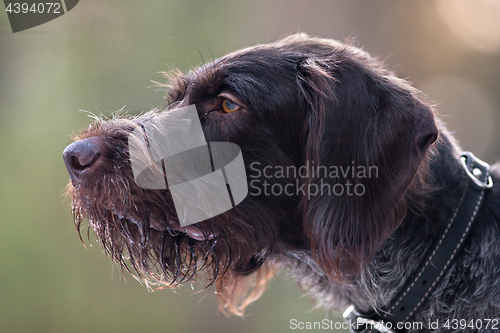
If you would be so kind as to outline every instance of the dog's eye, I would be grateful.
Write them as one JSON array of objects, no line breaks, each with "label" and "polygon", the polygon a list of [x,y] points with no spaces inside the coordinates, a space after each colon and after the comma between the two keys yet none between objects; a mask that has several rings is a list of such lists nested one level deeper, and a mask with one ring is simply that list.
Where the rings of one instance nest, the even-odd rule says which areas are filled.
[{"label": "dog's eye", "polygon": [[240,109],[241,107],[237,104],[231,100],[227,98],[224,98],[221,105],[222,111],[225,113],[231,113],[236,111]]}]

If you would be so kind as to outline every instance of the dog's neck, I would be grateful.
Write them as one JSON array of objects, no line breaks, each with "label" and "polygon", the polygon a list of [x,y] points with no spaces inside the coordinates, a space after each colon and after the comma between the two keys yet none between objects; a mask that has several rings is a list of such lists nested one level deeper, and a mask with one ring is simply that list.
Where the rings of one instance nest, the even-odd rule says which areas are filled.
[{"label": "dog's neck", "polygon": [[[453,214],[468,180],[462,171],[459,158],[460,152],[452,137],[443,129],[440,140],[435,144],[435,150],[429,153],[427,174],[424,178],[429,190],[425,191],[409,189],[406,199],[409,211],[400,226],[378,251],[373,259],[352,283],[339,284],[331,281],[324,275],[307,252],[288,252],[289,266],[292,275],[302,277],[298,282],[302,289],[315,301],[316,305],[336,312],[343,311],[348,305],[353,304],[361,311],[368,311],[372,309],[381,308],[389,303],[425,258],[429,249]],[[449,198],[446,202],[450,206],[443,206],[443,202],[435,199],[443,196]]]}]

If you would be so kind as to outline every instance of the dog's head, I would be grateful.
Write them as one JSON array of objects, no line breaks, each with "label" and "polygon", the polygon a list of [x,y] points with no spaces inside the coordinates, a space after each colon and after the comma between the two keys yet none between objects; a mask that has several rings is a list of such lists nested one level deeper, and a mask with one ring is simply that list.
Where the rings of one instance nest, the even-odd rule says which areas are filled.
[{"label": "dog's head", "polygon": [[[98,120],[80,134],[63,154],[71,179],[68,192],[72,195],[76,223],[79,230],[83,217],[87,218],[106,251],[123,267],[134,270],[143,280],[174,286],[188,280],[208,278],[208,285],[215,283],[222,309],[239,314],[249,302],[258,297],[280,259],[286,252],[300,251],[309,254],[328,278],[337,282],[355,277],[398,226],[405,214],[405,195],[420,183],[428,147],[436,140],[438,134],[432,111],[408,83],[395,77],[366,53],[352,46],[299,34],[271,43],[234,52],[187,74],[171,74],[168,86],[170,105],[164,112],[154,111],[135,117]],[[143,131],[170,109],[195,104],[207,142],[233,142],[241,148],[249,184],[249,194],[240,204],[223,214],[186,227],[180,226],[169,190],[145,189],[137,185],[133,177],[127,141],[132,132]]]}]

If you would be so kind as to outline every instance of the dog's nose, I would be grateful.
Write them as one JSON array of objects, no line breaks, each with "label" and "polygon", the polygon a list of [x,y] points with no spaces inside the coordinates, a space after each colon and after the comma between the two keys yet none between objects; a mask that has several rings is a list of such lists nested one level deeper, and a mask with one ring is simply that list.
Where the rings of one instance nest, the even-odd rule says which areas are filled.
[{"label": "dog's nose", "polygon": [[78,182],[83,172],[92,169],[101,156],[99,141],[97,137],[92,137],[78,141],[77,141],[67,146],[63,152],[63,157],[70,177],[73,182]]}]

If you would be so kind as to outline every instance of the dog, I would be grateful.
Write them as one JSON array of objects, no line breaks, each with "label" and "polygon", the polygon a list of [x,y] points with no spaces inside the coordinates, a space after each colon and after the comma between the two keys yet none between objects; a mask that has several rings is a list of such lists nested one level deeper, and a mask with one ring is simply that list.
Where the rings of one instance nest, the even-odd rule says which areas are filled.
[{"label": "dog", "polygon": [[[106,119],[100,118],[76,136],[63,155],[71,179],[68,188],[78,232],[85,217],[105,251],[118,264],[152,286],[176,287],[187,281],[196,281],[215,287],[220,309],[225,313],[243,315],[244,309],[262,294],[269,279],[279,270],[287,271],[317,306],[336,313],[353,305],[357,314],[387,314],[399,295],[409,293],[406,286],[420,277],[422,267],[436,266],[432,258],[454,219],[460,217],[469,178],[455,140],[435,114],[433,105],[405,80],[398,78],[379,61],[352,44],[314,37],[302,33],[285,37],[274,43],[259,45],[231,53],[191,71],[185,75],[179,72],[165,73],[169,83],[159,85],[168,91],[169,104],[165,110],[153,110],[137,116],[116,116]],[[181,226],[169,189],[145,189],[137,185],[132,172],[128,141],[132,132],[143,132],[149,125],[175,109],[195,104],[207,142],[232,142],[240,147],[249,184],[248,196],[231,210],[195,224]],[[419,327],[393,327],[393,331],[489,331],[499,327],[500,299],[500,187],[496,185],[483,191],[465,235],[433,286],[406,320],[420,323]],[[489,185],[499,183],[499,167],[497,163],[486,171]]]}]

